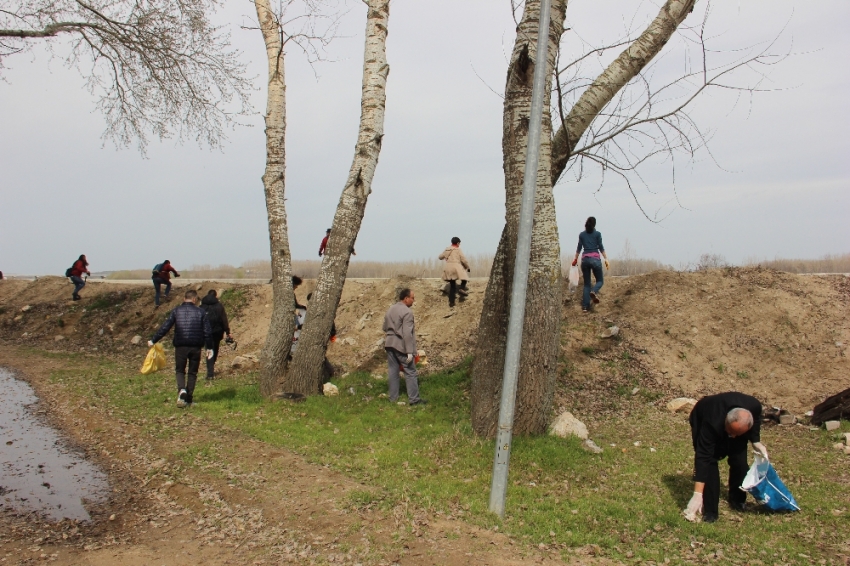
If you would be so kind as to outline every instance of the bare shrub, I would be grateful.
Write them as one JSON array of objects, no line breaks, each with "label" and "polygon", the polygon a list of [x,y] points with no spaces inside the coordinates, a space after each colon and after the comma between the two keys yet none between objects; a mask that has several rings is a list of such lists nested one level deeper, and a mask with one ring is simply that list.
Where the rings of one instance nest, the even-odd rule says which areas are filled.
[{"label": "bare shrub", "polygon": [[760,266],[766,268],[774,269],[791,273],[850,273],[850,252],[845,254],[831,255],[828,254],[818,259],[792,259],[776,258],[772,260],[760,260],[753,258],[749,258],[745,261],[745,265],[750,266]]}]

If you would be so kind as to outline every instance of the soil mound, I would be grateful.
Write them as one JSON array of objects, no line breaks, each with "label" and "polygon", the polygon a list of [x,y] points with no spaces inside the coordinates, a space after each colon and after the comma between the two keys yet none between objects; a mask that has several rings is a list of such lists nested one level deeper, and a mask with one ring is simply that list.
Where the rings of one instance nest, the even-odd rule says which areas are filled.
[{"label": "soil mound", "polygon": [[[565,294],[557,407],[585,414],[619,410],[622,398],[659,403],[680,393],[695,396],[735,389],[755,395],[765,403],[800,413],[850,385],[847,345],[850,341],[850,279],[843,276],[804,276],[756,268],[732,268],[694,273],[662,271],[640,276],[608,279],[602,291],[602,302],[591,315],[581,315],[579,292]],[[185,285],[176,280],[171,302],[155,310],[152,286],[102,282],[90,283],[81,293],[83,301],[70,301],[71,286],[65,278],[47,277],[34,282],[0,281],[0,337],[4,342],[26,343],[45,348],[90,352],[128,352],[142,360],[146,342],[187,288],[218,290],[228,311],[239,350],[222,349],[220,367],[225,369],[236,354],[260,354],[272,311],[271,285],[237,285],[214,282]],[[450,310],[441,280],[398,277],[391,279],[350,279],[346,284],[336,318],[338,340],[329,346],[328,357],[342,371],[386,372],[381,329],[384,314],[404,286],[416,293],[415,313],[419,346],[427,355],[426,373],[455,365],[473,352],[486,280],[471,280],[469,298]],[[309,279],[295,293],[302,304],[316,283]],[[600,337],[611,325],[620,328],[616,337]],[[144,338],[139,345],[130,344],[136,334]]]}]

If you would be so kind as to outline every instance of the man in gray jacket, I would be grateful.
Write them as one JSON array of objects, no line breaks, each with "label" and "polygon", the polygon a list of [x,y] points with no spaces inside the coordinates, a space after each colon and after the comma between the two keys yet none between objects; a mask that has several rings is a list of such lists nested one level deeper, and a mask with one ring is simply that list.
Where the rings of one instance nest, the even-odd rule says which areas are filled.
[{"label": "man in gray jacket", "polygon": [[414,294],[408,287],[399,292],[399,301],[388,310],[384,318],[383,327],[385,334],[385,349],[387,353],[389,397],[391,402],[397,402],[399,396],[400,378],[400,368],[404,369],[409,406],[428,403],[419,397],[418,376],[415,364],[416,346],[414,319],[411,309],[415,299]]}]

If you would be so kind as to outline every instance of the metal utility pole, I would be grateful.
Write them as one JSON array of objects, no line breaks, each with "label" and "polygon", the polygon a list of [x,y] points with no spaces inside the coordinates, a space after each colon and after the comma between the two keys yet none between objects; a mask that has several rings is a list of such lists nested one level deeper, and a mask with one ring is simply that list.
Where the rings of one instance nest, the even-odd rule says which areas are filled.
[{"label": "metal utility pole", "polygon": [[548,48],[550,13],[550,0],[541,0],[538,35],[527,147],[511,300],[498,428],[496,443],[489,507],[490,511],[504,517],[509,464],[517,386],[528,278],[535,197],[538,170],[544,97],[548,66]]}]

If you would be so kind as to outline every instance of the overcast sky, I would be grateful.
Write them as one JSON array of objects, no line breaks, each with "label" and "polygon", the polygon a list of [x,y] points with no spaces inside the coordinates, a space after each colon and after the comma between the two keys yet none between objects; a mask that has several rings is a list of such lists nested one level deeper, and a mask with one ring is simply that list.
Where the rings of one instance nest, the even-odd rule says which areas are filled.
[{"label": "overcast sky", "polygon": [[[680,266],[705,253],[717,253],[736,263],[748,258],[807,257],[850,252],[849,104],[850,1],[753,0],[715,3],[708,26],[717,50],[735,49],[781,37],[773,51],[793,55],[771,69],[763,87],[774,90],[738,100],[727,90],[700,99],[692,114],[713,139],[693,163],[677,156],[675,202],[669,162],[650,164],[643,173],[649,187],[636,190],[645,211],[665,219],[659,223],[647,222],[622,182],[610,175],[602,187],[593,172],[578,182],[568,177],[555,188],[562,252],[572,255],[586,216],[595,215],[608,252],[615,260],[627,239],[638,255]],[[100,140],[105,125],[79,73],[40,50],[6,59],[0,94],[0,269],[7,274],[61,274],[79,254],[86,253],[94,271],[148,267],[168,257],[179,270],[194,264],[234,264],[269,257],[263,190],[264,136],[260,113],[246,121],[254,126],[236,129],[221,152],[171,142],[151,142],[147,160],[133,149],[118,150]],[[389,26],[388,55],[390,67],[384,146],[357,246],[358,260],[401,260],[434,257],[457,235],[468,254],[494,253],[504,221],[504,185],[501,165],[502,99],[507,61],[515,35],[509,0],[393,0]],[[350,0],[338,35],[328,50],[329,61],[311,68],[296,51],[287,54],[287,208],[293,257],[315,259],[320,241],[330,223],[351,162],[357,133],[365,8]],[[657,11],[657,3],[620,0],[571,0],[563,62],[582,53],[578,37],[591,44],[615,41],[627,29],[641,29]],[[253,15],[251,2],[231,0],[222,14],[260,87],[265,85],[264,49],[259,32],[238,27]],[[679,37],[669,44],[657,76],[667,76],[688,64]],[[266,105],[262,87],[254,98],[259,113]],[[605,55],[591,64],[604,65]]]}]

